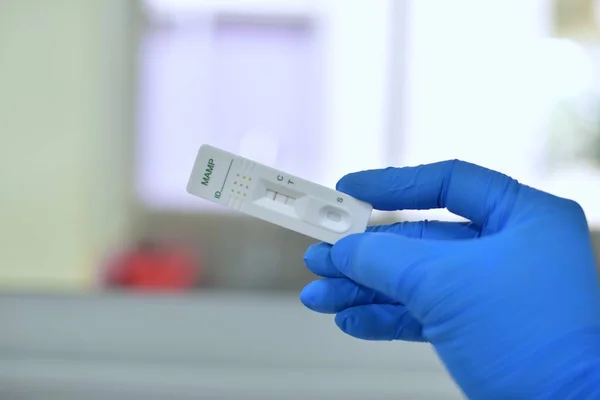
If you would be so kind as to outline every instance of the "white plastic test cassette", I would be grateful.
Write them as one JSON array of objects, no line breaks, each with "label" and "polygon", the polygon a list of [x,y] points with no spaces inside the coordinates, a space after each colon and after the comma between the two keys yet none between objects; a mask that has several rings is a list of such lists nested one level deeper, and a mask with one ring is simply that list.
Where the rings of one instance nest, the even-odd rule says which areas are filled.
[{"label": "white plastic test cassette", "polygon": [[372,212],[372,206],[343,193],[297,177],[208,145],[202,145],[199,151],[186,190],[191,194],[280,226],[331,244],[350,234],[364,232]]}]

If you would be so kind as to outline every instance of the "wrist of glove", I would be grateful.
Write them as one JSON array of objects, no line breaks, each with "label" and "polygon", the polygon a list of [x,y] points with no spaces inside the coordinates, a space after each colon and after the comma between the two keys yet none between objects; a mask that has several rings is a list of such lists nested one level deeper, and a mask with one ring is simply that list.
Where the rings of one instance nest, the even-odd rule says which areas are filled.
[{"label": "wrist of glove", "polygon": [[[466,376],[456,376],[457,380],[464,383],[462,390],[474,399],[534,399],[538,400],[589,399],[600,399],[600,327],[573,332],[547,343],[528,343],[528,345],[516,346],[502,357],[496,358],[489,364],[477,369],[477,373]],[[441,351],[447,353],[447,348]],[[445,354],[440,354],[443,360]]]}]

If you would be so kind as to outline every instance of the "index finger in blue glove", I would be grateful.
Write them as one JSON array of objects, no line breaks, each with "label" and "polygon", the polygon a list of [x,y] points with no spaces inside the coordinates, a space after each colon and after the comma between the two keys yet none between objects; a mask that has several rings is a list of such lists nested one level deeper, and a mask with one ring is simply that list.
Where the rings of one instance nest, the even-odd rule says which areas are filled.
[{"label": "index finger in blue glove", "polygon": [[[480,234],[479,228],[472,223],[433,221],[419,221],[417,222],[403,222],[389,225],[373,226],[368,228],[368,232],[385,232],[392,233],[408,237],[425,239],[452,240],[470,239],[478,237]],[[330,255],[331,245],[324,243],[319,243],[309,247],[305,254],[304,260],[307,267],[313,274],[324,277],[334,278],[345,277],[336,267],[333,263]]]},{"label": "index finger in blue glove", "polygon": [[502,224],[508,220],[521,185],[515,180],[503,174],[469,163],[455,160],[413,167],[380,169],[353,173],[345,176],[337,184],[338,190],[371,204],[378,210],[414,210],[446,208],[452,212],[468,219],[485,229],[490,224],[499,226],[495,230],[500,229]]}]

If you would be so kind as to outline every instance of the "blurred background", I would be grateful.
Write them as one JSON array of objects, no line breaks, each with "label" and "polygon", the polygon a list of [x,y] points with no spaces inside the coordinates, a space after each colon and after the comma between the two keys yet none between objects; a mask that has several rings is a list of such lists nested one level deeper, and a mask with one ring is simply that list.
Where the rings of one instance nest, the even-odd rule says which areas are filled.
[{"label": "blurred background", "polygon": [[[365,343],[346,337],[337,330],[331,317],[309,313],[298,301],[299,290],[314,277],[303,267],[302,256],[311,239],[212,205],[187,194],[185,188],[198,146],[206,142],[332,187],[344,173],[369,168],[410,165],[459,158],[505,172],[531,185],[581,202],[600,250],[600,99],[600,1],[588,0],[237,0],[0,0],[0,398],[5,399],[159,399],[252,398],[453,399],[461,397],[427,344]],[[458,219],[446,211],[374,213],[372,223],[425,218]]]}]

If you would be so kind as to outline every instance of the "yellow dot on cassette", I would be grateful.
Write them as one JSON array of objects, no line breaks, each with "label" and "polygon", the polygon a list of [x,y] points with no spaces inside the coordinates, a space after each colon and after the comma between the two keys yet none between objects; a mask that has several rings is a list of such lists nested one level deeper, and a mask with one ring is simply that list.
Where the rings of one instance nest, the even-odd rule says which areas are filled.
[{"label": "yellow dot on cassette", "polygon": [[244,197],[248,196],[244,193],[243,196]]},{"label": "yellow dot on cassette", "polygon": [[235,190],[233,189],[231,189],[231,192],[235,192]]},{"label": "yellow dot on cassette", "polygon": [[239,191],[237,191],[238,196],[240,194],[242,193]]},{"label": "yellow dot on cassette", "polygon": [[251,181],[252,181],[252,178],[249,177],[248,180]]},{"label": "yellow dot on cassette", "polygon": [[247,177],[245,176],[243,176],[243,179],[247,179]]}]

